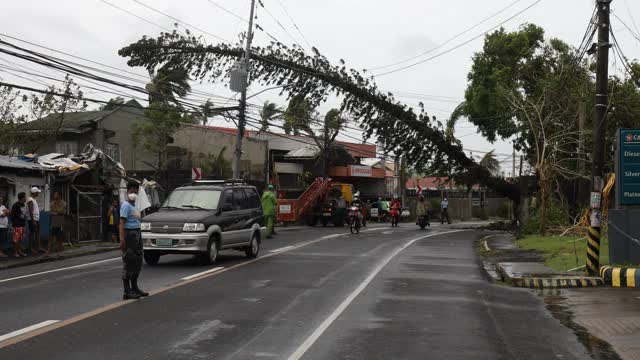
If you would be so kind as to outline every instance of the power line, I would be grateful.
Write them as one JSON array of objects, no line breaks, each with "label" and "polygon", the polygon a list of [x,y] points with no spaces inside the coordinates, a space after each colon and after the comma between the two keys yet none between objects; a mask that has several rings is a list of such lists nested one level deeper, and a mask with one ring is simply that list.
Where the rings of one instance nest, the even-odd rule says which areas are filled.
[{"label": "power line", "polygon": [[152,25],[169,32],[172,32],[172,30],[139,16],[132,12],[116,5],[105,0],[99,0],[106,4],[110,6],[128,14]]},{"label": "power line", "polygon": [[616,19],[622,23],[625,28],[629,31],[636,40],[640,41],[640,34],[635,33],[620,17],[616,14],[612,12],[612,14]]},{"label": "power line", "polygon": [[263,0],[258,0],[258,3],[265,11],[276,23],[289,37],[293,42],[301,48],[303,48],[300,44],[291,34],[282,24],[265,6],[262,1]]},{"label": "power line", "polygon": [[454,36],[442,43],[437,46],[419,54],[410,58],[400,61],[385,65],[373,67],[369,68],[370,71],[391,67],[411,61],[421,57],[439,49],[472,30],[490,20],[522,1],[523,0],[516,0],[511,3],[497,12],[493,13],[493,14]]},{"label": "power line", "polygon": [[286,7],[282,2],[281,0],[277,0],[277,1],[282,9],[293,25],[294,27],[303,39],[303,40],[311,50],[313,47],[309,42],[298,25],[296,23],[288,11]]},{"label": "power line", "polygon": [[488,30],[458,45],[428,58],[422,60],[399,68],[378,74],[374,74],[374,77],[378,77],[387,75],[404,70],[411,68],[431,60],[438,58],[478,39],[486,35],[490,32],[496,29],[530,9],[541,2],[543,0],[536,0],[536,1],[524,9],[520,11]]},{"label": "power line", "polygon": [[233,12],[222,6],[211,0],[205,0],[207,1],[216,7],[222,10],[240,20],[245,22],[246,23],[250,22],[243,17]]},{"label": "power line", "polygon": [[190,27],[203,33],[230,44],[233,44],[233,42],[216,35],[209,32],[186,22],[154,8],[138,0],[131,0],[150,10],[160,14],[182,24],[188,28]]}]

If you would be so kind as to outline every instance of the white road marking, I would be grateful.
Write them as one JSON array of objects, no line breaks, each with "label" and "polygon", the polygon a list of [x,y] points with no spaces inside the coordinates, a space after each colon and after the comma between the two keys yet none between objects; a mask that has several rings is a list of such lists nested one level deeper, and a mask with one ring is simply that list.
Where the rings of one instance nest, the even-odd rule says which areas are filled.
[{"label": "white road marking", "polygon": [[294,246],[290,245],[292,246],[288,246],[280,248],[273,250],[270,251],[270,253],[276,253],[280,252],[285,251],[294,247]]},{"label": "white road marking", "polygon": [[350,304],[368,285],[383,268],[397,255],[406,248],[415,242],[422,239],[434,236],[447,234],[464,231],[466,230],[455,230],[439,233],[435,233],[423,236],[410,240],[402,246],[398,248],[380,263],[363,281],[354,291],[347,296],[343,301],[315,330],[297,349],[287,360],[299,360],[320,337],[326,330],[341,314]]},{"label": "white road marking", "polygon": [[484,240],[484,246],[486,250],[486,251],[490,252],[491,250],[488,245],[487,242],[487,240]]},{"label": "white road marking", "polygon": [[211,269],[198,273],[185,277],[181,278],[181,280],[189,280],[208,274],[219,271],[220,270],[225,268],[223,267],[216,267]]},{"label": "white road marking", "polygon": [[346,235],[347,234],[334,234],[330,235],[322,236],[321,239],[330,239],[335,238]]},{"label": "white road marking", "polygon": [[29,326],[19,330],[14,331],[10,333],[0,336],[0,342],[18,336],[50,325],[59,322],[59,320],[48,320],[43,322]]},{"label": "white road marking", "polygon": [[121,257],[117,257],[115,258],[107,259],[78,265],[57,269],[46,271],[25,275],[12,278],[4,279],[0,280],[0,283],[2,283],[20,279],[51,273],[63,271],[84,267],[116,260],[121,260]]}]

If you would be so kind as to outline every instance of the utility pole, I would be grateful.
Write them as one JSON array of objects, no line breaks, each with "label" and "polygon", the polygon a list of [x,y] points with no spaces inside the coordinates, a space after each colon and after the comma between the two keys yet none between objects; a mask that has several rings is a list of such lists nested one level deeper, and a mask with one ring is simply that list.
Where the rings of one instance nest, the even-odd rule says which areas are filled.
[{"label": "utility pole", "polygon": [[610,22],[610,4],[612,0],[597,0],[598,26],[597,61],[595,108],[592,159],[592,191],[590,199],[591,216],[588,237],[587,262],[586,267],[590,274],[599,274],[599,261],[601,230],[601,193],[604,183],[605,139],[607,124],[608,92],[608,69]]},{"label": "utility pole", "polygon": [[241,166],[242,144],[246,120],[246,106],[249,68],[249,64],[251,52],[251,43],[253,36],[253,25],[255,5],[255,0],[251,0],[251,5],[248,29],[246,39],[246,44],[244,56],[242,60],[244,63],[247,74],[246,81],[241,91],[241,97],[239,103],[239,115],[238,128],[234,156],[235,158],[233,176],[234,179],[240,179],[241,175]]},{"label": "utility pole", "polygon": [[[515,185],[516,172],[515,174],[516,168],[516,159],[515,140],[512,145],[513,145],[512,156],[512,180]],[[511,209],[510,214],[512,219],[516,219],[516,214],[515,203],[512,199],[510,202],[510,207]]]}]

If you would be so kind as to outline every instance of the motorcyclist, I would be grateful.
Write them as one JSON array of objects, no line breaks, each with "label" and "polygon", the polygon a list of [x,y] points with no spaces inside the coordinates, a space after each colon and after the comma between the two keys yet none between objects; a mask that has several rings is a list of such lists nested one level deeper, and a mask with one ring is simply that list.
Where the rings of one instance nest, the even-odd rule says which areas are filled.
[{"label": "motorcyclist", "polygon": [[429,206],[428,202],[426,202],[424,197],[423,195],[419,195],[418,200],[416,207],[416,224],[419,225],[419,222],[420,218],[424,216],[427,217],[427,223],[428,221],[428,216]]},{"label": "motorcyclist", "polygon": [[362,225],[364,228],[366,225],[366,219],[365,215],[366,209],[366,204],[365,204],[360,200],[360,196],[359,192],[354,194],[353,203],[352,201],[352,206],[356,206],[358,209],[359,218]]}]

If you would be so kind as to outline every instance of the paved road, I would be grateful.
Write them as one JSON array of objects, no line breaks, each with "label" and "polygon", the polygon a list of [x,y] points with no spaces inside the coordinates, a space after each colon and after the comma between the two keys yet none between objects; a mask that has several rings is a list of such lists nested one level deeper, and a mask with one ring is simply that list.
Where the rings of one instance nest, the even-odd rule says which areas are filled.
[{"label": "paved road", "polygon": [[[0,304],[5,309],[15,309],[20,315],[6,314],[8,326],[2,321],[0,334],[47,320],[64,320],[53,325],[54,329],[16,343],[0,349],[0,359],[352,359],[586,359],[590,357],[570,330],[566,329],[545,310],[541,299],[530,291],[491,285],[484,278],[473,247],[481,232],[435,227],[431,232],[421,232],[407,223],[399,228],[371,228],[358,235],[346,235],[345,230],[321,229],[289,232],[266,244],[262,257],[252,262],[230,254],[218,265],[226,267],[223,271],[185,282],[179,279],[207,269],[174,257],[156,267],[143,269],[144,284],[160,292],[146,299],[112,305],[120,295],[117,261],[107,261],[80,268],[50,273],[1,283]],[[1,280],[34,272],[35,268],[0,274]],[[71,318],[102,306],[109,306],[89,315]],[[26,301],[26,306],[11,306],[17,302]],[[43,264],[42,272],[55,264]]]}]

